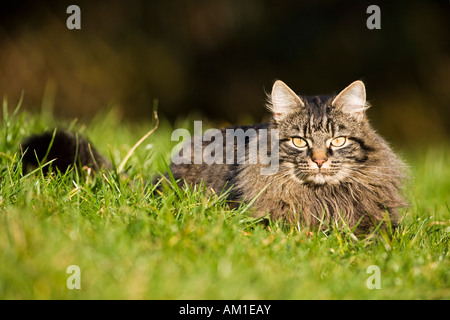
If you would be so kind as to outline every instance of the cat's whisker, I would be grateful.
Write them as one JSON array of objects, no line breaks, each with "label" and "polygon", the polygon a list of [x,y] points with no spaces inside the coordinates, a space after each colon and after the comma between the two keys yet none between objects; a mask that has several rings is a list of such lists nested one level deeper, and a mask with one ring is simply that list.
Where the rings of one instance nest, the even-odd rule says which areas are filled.
[{"label": "cat's whisker", "polygon": [[283,172],[280,176],[273,180],[272,180],[270,184],[272,185],[272,184],[280,182],[280,180],[285,179],[289,177],[290,174],[291,176],[291,170],[287,169],[289,170],[283,170],[287,172]]},{"label": "cat's whisker", "polygon": [[[392,169],[392,166],[382,166],[378,165],[364,164],[351,164],[352,167],[373,168],[387,168]],[[399,165],[396,167],[401,167],[408,168],[409,166],[405,164],[406,165]]]},{"label": "cat's whisker", "polygon": [[357,184],[364,184],[360,181],[356,180],[356,178],[349,173],[344,171],[341,171],[340,174],[344,175],[345,178],[347,178],[352,181],[356,183]]},{"label": "cat's whisker", "polygon": [[361,176],[369,178],[375,175],[375,176],[384,177],[403,177],[403,175],[402,174],[388,173],[377,172],[375,171],[365,172],[361,171],[357,168],[346,168],[349,170],[354,174],[358,174]]},{"label": "cat's whisker", "polygon": [[401,174],[390,172],[381,172],[373,170],[367,171],[362,171],[360,170],[364,168],[350,168],[350,169],[363,174],[368,174],[370,175],[375,174],[389,176],[404,176]]},{"label": "cat's whisker", "polygon": [[[297,179],[301,180],[305,174],[303,173],[302,175],[302,170],[300,169],[296,169],[294,172],[290,171],[283,173],[282,175],[272,182],[272,183],[276,182],[280,182],[281,179],[285,179],[278,187],[280,188],[285,184],[288,182],[295,182],[296,178]],[[298,175],[301,174],[300,176]]]}]

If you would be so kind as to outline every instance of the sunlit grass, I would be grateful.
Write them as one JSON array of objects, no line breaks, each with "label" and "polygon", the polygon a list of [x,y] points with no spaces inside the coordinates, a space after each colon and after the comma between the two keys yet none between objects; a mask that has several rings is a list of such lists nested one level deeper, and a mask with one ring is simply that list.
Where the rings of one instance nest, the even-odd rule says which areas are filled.
[{"label": "sunlit grass", "polygon": [[[321,232],[280,225],[276,220],[266,224],[252,218],[245,205],[231,210],[224,199],[199,188],[191,190],[178,190],[168,187],[159,195],[149,181],[158,171],[162,172],[170,158],[172,126],[162,119],[159,129],[134,152],[125,168],[129,176],[118,176],[113,170],[92,175],[74,170],[63,173],[44,176],[39,170],[27,176],[22,175],[20,141],[30,133],[53,128],[59,124],[49,116],[30,115],[22,112],[8,113],[6,107],[0,132],[0,184],[0,298],[7,299],[293,299],[450,299],[450,266],[448,253],[450,234],[450,170],[447,164],[450,154],[450,146],[431,147],[407,156],[415,181],[405,190],[412,206],[404,210],[400,227],[392,234],[381,234],[365,239],[356,240],[351,235],[337,231]],[[112,110],[85,125],[75,122],[61,123],[85,134],[106,155],[119,164],[133,145],[153,126],[149,123],[137,125],[124,121]],[[79,265],[81,272],[81,289],[68,290],[66,268],[71,265]],[[381,289],[368,289],[366,282],[370,275],[366,269],[373,264],[380,268]]]}]

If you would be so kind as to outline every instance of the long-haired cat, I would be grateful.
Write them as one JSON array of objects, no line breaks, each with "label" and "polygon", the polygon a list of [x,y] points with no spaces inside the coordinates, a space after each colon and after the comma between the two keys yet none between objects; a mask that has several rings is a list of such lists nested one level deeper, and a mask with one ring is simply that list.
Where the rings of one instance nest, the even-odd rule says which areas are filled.
[{"label": "long-haired cat", "polygon": [[[204,183],[207,188],[220,192],[231,187],[229,198],[232,202],[252,201],[253,215],[259,217],[270,215],[271,219],[278,219],[308,227],[329,226],[344,226],[358,234],[366,233],[386,221],[395,228],[399,220],[399,208],[407,205],[401,195],[402,184],[405,178],[404,164],[370,125],[365,113],[368,107],[364,83],[356,80],[336,96],[299,96],[281,81],[275,81],[268,101],[268,108],[272,114],[272,119],[267,123],[235,128],[244,130],[255,129],[259,134],[245,137],[245,155],[249,157],[252,142],[262,145],[272,146],[273,141],[265,136],[263,142],[260,132],[278,130],[276,152],[278,167],[272,174],[262,174],[263,169],[268,167],[267,163],[250,161],[251,156],[240,162],[235,157],[233,162],[213,163],[173,163],[169,168],[181,186]],[[88,156],[76,158],[78,163],[106,163],[96,152],[83,152]],[[43,138],[33,137],[24,147],[31,155],[38,144],[43,145]],[[85,140],[80,139],[78,149],[88,150]],[[62,133],[57,139],[70,139],[70,135]],[[203,142],[200,151],[204,151],[208,144]],[[67,150],[61,149],[54,152],[68,154]],[[223,149],[231,147],[223,140]],[[224,138],[227,132],[224,128],[221,132]]]},{"label": "long-haired cat", "polygon": [[[404,164],[395,154],[388,145],[370,126],[365,113],[367,107],[365,87],[362,81],[355,81],[336,96],[299,96],[281,81],[275,81],[269,99],[268,108],[273,114],[270,122],[253,126],[241,127],[245,130],[252,128],[272,130],[277,129],[279,133],[279,167],[276,173],[269,175],[261,174],[261,169],[268,164],[250,164],[248,160],[241,164],[172,164],[171,171],[176,179],[183,179],[189,184],[197,184],[203,181],[206,186],[218,191],[232,185],[230,198],[234,201],[253,201],[253,215],[262,217],[269,214],[272,219],[280,219],[304,226],[345,226],[357,233],[364,233],[387,221],[395,228],[399,220],[399,208],[407,205],[401,195],[401,188],[405,177]],[[246,140],[247,154],[252,138]]]}]

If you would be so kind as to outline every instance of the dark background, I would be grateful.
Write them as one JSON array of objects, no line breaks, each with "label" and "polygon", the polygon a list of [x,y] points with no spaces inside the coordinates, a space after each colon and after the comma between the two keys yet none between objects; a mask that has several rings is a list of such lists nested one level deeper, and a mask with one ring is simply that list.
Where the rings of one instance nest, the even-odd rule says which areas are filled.
[{"label": "dark background", "polygon": [[[159,100],[159,114],[171,120],[195,113],[216,121],[222,125],[261,121],[268,115],[264,108],[265,91],[269,93],[274,80],[281,79],[299,94],[311,95],[336,93],[358,78],[366,83],[368,99],[373,106],[369,111],[369,116],[377,129],[395,143],[413,145],[450,140],[450,1],[341,1],[177,0],[130,1],[16,1],[2,4],[0,11],[0,96],[8,96],[10,105],[14,105],[24,90],[24,108],[36,110],[47,108],[60,117],[89,119],[100,110],[113,106],[120,108],[126,118],[137,120],[151,119],[153,99]],[[66,9],[71,3],[81,7],[81,30],[68,30],[66,26]],[[370,30],[366,27],[367,7],[375,3],[381,8],[381,30]]]}]

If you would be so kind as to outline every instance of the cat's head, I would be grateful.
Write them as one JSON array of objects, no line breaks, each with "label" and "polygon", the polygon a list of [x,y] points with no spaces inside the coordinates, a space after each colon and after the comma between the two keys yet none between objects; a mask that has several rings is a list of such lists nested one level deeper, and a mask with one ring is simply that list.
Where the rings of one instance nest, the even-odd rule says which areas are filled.
[{"label": "cat's head", "polygon": [[368,108],[364,83],[360,81],[355,81],[335,96],[299,96],[281,81],[276,81],[271,92],[269,107],[273,114],[272,125],[279,129],[280,152],[279,150],[280,168],[290,173],[292,177],[300,182],[316,186],[328,184],[338,184],[355,178],[368,159],[370,153],[373,149],[370,142],[370,137],[373,131],[370,127],[364,111]]}]

